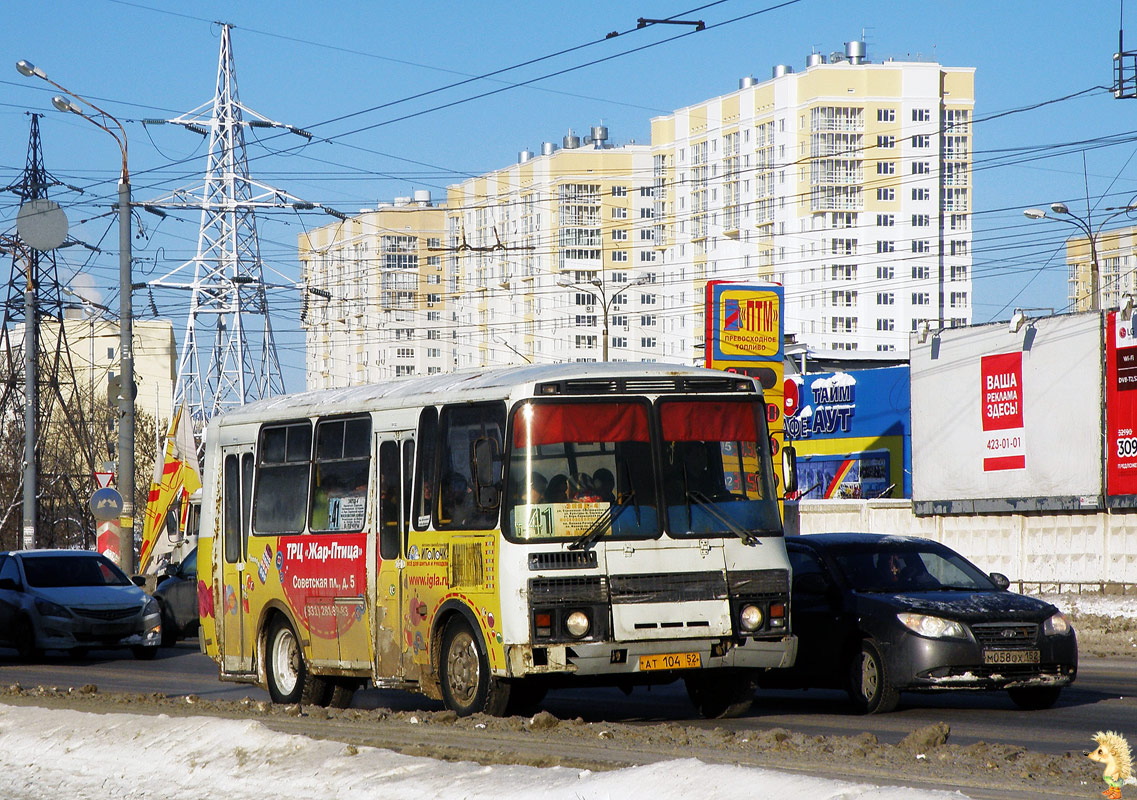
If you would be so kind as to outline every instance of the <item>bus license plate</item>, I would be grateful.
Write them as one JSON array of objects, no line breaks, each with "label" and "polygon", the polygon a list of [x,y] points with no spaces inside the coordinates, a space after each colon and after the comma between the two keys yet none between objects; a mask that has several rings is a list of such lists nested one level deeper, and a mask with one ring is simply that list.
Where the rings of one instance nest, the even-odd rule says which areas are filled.
[{"label": "bus license plate", "polygon": [[1036,664],[1040,662],[1040,652],[1037,650],[986,650],[984,653],[984,663],[997,665],[1004,664]]},{"label": "bus license plate", "polygon": [[697,652],[647,655],[639,655],[639,671],[664,670],[697,668],[701,667],[701,654]]}]

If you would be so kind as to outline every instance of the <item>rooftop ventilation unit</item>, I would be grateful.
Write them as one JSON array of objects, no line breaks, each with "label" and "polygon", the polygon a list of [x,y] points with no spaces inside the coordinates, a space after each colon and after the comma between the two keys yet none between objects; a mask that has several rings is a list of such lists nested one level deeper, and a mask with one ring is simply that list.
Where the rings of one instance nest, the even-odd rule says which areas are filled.
[{"label": "rooftop ventilation unit", "polygon": [[739,89],[745,89],[754,86],[756,83],[756,79],[752,76],[747,76],[739,79]]},{"label": "rooftop ventilation unit", "polygon": [[794,70],[790,65],[780,64],[773,67],[772,72],[772,78],[778,78],[788,74],[792,74]]}]

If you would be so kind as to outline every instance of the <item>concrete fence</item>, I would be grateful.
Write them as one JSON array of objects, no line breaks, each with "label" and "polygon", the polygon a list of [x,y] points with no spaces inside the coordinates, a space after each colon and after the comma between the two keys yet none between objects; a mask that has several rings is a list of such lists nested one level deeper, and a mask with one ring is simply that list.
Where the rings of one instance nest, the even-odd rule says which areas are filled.
[{"label": "concrete fence", "polygon": [[1101,591],[1137,594],[1137,511],[1047,514],[1046,513],[916,517],[908,500],[829,500],[800,502],[800,532],[804,534],[847,531],[907,534],[929,538],[949,545],[987,572],[1002,572],[1026,591]]}]

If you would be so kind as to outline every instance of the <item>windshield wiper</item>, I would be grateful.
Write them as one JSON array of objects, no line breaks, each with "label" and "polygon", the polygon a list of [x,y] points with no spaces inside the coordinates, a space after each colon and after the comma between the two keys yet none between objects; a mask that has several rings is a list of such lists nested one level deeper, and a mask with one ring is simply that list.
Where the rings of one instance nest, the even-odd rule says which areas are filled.
[{"label": "windshield wiper", "polygon": [[604,530],[612,525],[632,502],[636,493],[633,491],[621,499],[617,505],[611,505],[575,540],[567,546],[567,550],[583,550],[592,545],[603,534]]},{"label": "windshield wiper", "polygon": [[685,493],[687,499],[692,500],[701,508],[740,539],[745,546],[754,546],[762,543],[757,536],[741,527],[720,513],[710,500],[700,492],[689,490]]}]

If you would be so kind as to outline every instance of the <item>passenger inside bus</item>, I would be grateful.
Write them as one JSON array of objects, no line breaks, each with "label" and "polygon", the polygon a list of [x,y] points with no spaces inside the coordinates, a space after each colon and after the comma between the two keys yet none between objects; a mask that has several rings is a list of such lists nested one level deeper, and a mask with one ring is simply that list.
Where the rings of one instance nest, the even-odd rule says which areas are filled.
[{"label": "passenger inside bus", "polygon": [[592,476],[593,487],[600,502],[615,502],[616,500],[614,493],[616,483],[615,478],[610,470],[604,468],[600,468],[595,471]]},{"label": "passenger inside bus", "polygon": [[549,503],[566,503],[569,499],[569,481],[567,476],[563,474],[558,474],[548,481],[548,486],[545,493],[544,502]]},{"label": "passenger inside bus", "polygon": [[474,515],[473,497],[466,478],[457,472],[449,472],[443,480],[443,488],[440,503],[440,518],[453,527],[461,527],[471,521]]}]

